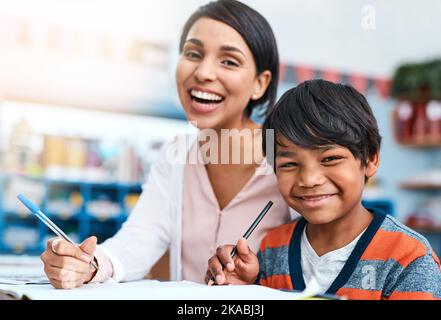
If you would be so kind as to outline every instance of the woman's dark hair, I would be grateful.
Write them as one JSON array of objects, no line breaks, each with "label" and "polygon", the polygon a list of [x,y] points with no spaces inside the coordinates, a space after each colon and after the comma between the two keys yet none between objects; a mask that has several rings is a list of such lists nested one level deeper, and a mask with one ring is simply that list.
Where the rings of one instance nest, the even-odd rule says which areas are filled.
[{"label": "woman's dark hair", "polygon": [[271,71],[272,75],[272,79],[264,95],[258,101],[250,100],[245,112],[249,118],[257,106],[262,113],[267,109],[271,108],[275,103],[277,96],[277,91],[279,76],[279,58],[277,44],[271,27],[265,18],[259,13],[245,4],[235,0],[218,0],[200,7],[187,21],[185,25],[181,36],[179,50],[182,51],[189,32],[194,23],[201,18],[206,17],[226,24],[236,30],[242,37],[247,44],[255,59],[257,75],[267,70]]},{"label": "woman's dark hair", "polygon": [[[370,156],[378,152],[381,144],[381,138],[376,120],[370,107],[365,97],[352,87],[348,85],[338,84],[323,80],[311,80],[303,83],[285,93],[269,113],[263,125],[263,132],[269,129],[274,129],[274,147],[275,155],[277,146],[282,144],[279,139],[281,135],[291,142],[303,148],[313,149],[331,145],[340,145],[350,150],[354,157],[361,160],[362,166],[366,164]],[[263,149],[266,153],[266,135],[263,134]]]}]

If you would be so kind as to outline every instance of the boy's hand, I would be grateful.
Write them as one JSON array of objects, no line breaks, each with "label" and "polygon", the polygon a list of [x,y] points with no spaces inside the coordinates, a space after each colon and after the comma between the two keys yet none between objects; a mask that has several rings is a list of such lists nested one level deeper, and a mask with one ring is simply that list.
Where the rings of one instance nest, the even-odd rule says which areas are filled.
[{"label": "boy's hand", "polygon": [[215,256],[209,259],[208,264],[208,269],[205,277],[205,281],[208,285],[211,279],[215,279],[215,283],[219,285],[242,285],[255,283],[259,272],[259,264],[257,256],[250,250],[245,239],[241,238],[237,244],[237,252],[235,257],[231,259],[231,253],[234,247],[231,245],[226,245],[218,248]]}]

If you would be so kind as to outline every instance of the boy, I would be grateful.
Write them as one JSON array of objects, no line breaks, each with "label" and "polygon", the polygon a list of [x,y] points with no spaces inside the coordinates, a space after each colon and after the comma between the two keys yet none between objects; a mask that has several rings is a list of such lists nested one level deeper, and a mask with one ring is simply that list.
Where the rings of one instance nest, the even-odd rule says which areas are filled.
[{"label": "boy", "polygon": [[233,246],[219,247],[216,255],[209,260],[206,282],[214,276],[217,284],[249,284],[256,283],[277,289],[302,290],[314,278],[319,284],[321,294],[333,294],[353,299],[441,299],[441,275],[440,262],[425,238],[379,210],[364,208],[361,203],[363,188],[368,179],[374,176],[378,168],[381,139],[375,118],[365,98],[352,87],[320,80],[306,82],[287,92],[269,114],[262,130],[274,129],[275,152],[274,169],[277,176],[279,189],[286,202],[303,217],[290,223],[271,230],[262,241],[258,257],[250,251],[244,239],[239,240],[234,260],[229,256]]}]

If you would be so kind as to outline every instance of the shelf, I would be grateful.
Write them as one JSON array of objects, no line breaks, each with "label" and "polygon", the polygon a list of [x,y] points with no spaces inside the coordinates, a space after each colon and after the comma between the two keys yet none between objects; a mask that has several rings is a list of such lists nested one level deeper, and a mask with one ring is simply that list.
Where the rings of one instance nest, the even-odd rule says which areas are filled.
[{"label": "shelf", "polygon": [[[120,228],[123,222],[127,220],[130,207],[125,205],[127,197],[133,194],[139,195],[142,191],[142,183],[95,182],[47,179],[43,177],[32,177],[24,175],[12,174],[0,174],[0,254],[11,253],[21,253],[25,254],[36,253],[41,253],[46,244],[44,240],[48,237],[52,237],[52,233],[47,227],[43,225],[23,208],[7,208],[3,207],[3,188],[10,180],[18,177],[40,183],[42,187],[44,196],[39,202],[39,204],[45,214],[63,229],[69,230],[78,234],[78,242],[93,234],[98,237],[101,242],[114,235]],[[5,242],[3,238],[4,233],[10,225],[19,226],[28,225],[38,232],[39,239],[39,243],[34,246],[12,246]],[[59,202],[55,202],[51,197],[55,195],[53,192],[60,188],[70,188],[65,192],[72,193],[70,192],[78,193],[81,197],[82,202],[81,207],[77,205],[73,211],[72,206],[68,202],[69,210],[68,214],[59,214],[64,211],[59,208]],[[105,194],[111,202],[117,204],[120,212],[115,216],[98,217],[90,211],[90,204],[97,200],[100,193]]]},{"label": "shelf", "polygon": [[400,186],[401,189],[414,190],[418,190],[437,191],[441,191],[441,183],[437,184],[433,183],[409,183],[405,182],[407,183],[401,183]]}]

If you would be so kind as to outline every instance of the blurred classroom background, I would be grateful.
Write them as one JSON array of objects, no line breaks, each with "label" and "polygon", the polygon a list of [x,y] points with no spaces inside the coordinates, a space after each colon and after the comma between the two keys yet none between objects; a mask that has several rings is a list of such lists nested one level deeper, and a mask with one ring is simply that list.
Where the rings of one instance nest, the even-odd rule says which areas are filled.
[{"label": "blurred classroom background", "polygon": [[[191,13],[207,1],[191,0],[0,0],[0,254],[39,255],[44,249],[47,239],[54,236],[15,199],[20,192],[32,199],[77,242],[92,234],[101,242],[113,235],[127,218],[141,191],[141,186],[162,143],[177,134],[193,130],[186,121],[176,93],[174,71],[178,57],[178,42],[182,26]],[[427,236],[437,253],[441,252],[441,41],[436,40],[441,29],[441,3],[437,0],[416,1],[292,0],[244,0],[268,19],[277,37],[281,59],[280,94],[298,83],[311,78],[321,78],[350,84],[366,95],[378,120],[383,139],[381,168],[376,178],[370,182],[364,195],[366,205],[377,206]]]}]

